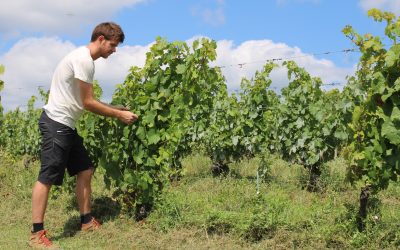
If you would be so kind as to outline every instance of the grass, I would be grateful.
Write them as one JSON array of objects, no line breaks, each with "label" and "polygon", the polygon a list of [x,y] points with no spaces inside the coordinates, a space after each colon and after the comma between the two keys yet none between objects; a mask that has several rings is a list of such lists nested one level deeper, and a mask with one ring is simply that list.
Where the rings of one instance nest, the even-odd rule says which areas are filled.
[{"label": "grass", "polygon": [[[262,182],[257,190],[256,174],[258,159],[252,159],[229,165],[232,173],[226,177],[214,178],[211,174],[211,161],[202,155],[192,155],[183,161],[183,178],[167,187],[157,202],[155,208],[145,222],[137,222],[121,211],[121,206],[112,197],[112,190],[107,190],[104,185],[101,171],[97,171],[93,183],[93,213],[103,221],[102,229],[94,233],[81,233],[78,226],[79,215],[74,197],[65,187],[59,190],[53,190],[46,215],[45,227],[49,230],[55,243],[65,249],[313,249],[400,249],[400,185],[392,184],[377,196],[372,197],[366,231],[361,233],[356,230],[355,216],[357,212],[359,189],[351,187],[344,181],[345,162],[340,158],[328,163],[322,172],[320,183],[320,192],[308,192],[303,188],[308,174],[301,166],[288,164],[276,157],[271,160],[268,182]],[[31,188],[36,179],[39,167],[38,161],[25,167],[22,160],[15,160],[0,151],[0,216],[3,220],[0,224],[0,249],[25,249],[30,229]]]}]

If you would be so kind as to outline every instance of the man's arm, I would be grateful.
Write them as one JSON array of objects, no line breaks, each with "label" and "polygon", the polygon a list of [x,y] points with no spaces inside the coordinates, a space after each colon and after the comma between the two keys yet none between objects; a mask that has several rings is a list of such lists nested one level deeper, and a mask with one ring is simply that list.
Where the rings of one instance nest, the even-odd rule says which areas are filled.
[{"label": "man's arm", "polygon": [[130,124],[138,119],[137,115],[121,107],[116,107],[103,103],[99,101],[94,98],[93,89],[93,85],[82,81],[77,79],[79,86],[82,103],[85,109],[89,111],[103,116],[114,117],[127,124]]},{"label": "man's arm", "polygon": [[129,111],[129,109],[121,105],[113,105],[99,101],[100,102],[105,105],[110,107],[114,109],[123,110]]}]

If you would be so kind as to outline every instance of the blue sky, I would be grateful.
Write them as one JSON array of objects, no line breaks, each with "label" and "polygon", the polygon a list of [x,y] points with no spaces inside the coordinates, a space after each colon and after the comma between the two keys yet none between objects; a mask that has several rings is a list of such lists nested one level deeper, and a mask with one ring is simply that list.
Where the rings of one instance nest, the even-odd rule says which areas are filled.
[{"label": "blue sky", "polygon": [[[107,60],[96,60],[96,76],[103,88],[106,101],[110,99],[115,85],[123,81],[130,66],[134,65],[143,66],[146,52],[157,36],[165,37],[168,41],[181,40],[189,42],[196,38],[205,36],[218,41],[218,57],[214,65],[234,65],[225,68],[223,72],[230,90],[238,89],[241,77],[249,78],[263,65],[263,61],[272,58],[293,58],[313,75],[321,77],[325,83],[337,82],[343,84],[347,75],[353,74],[359,57],[358,53],[336,53],[325,55],[319,53],[338,51],[354,47],[341,31],[346,24],[352,25],[361,35],[368,32],[377,35],[382,35],[384,26],[367,17],[367,10],[374,7],[400,14],[400,0],[251,0],[247,1],[219,0],[85,0],[64,1],[43,0],[14,0],[3,3],[0,12],[0,64],[5,65],[6,71],[0,78],[5,81],[5,89],[2,95],[2,102],[6,110],[25,105],[30,95],[37,95],[37,86],[49,89],[52,72],[61,58],[74,48],[87,44],[93,27],[99,22],[112,20],[120,24],[125,31],[126,39],[117,52]],[[272,75],[274,88],[280,88],[287,84],[287,78],[283,69],[278,69]],[[241,63],[249,63],[243,67],[235,66]]]},{"label": "blue sky", "polygon": [[122,11],[115,20],[125,25],[125,29],[129,29],[128,44],[146,44],[152,42],[154,38],[159,35],[174,40],[184,40],[197,35],[205,35],[216,40],[232,40],[237,44],[250,40],[256,40],[269,39],[275,42],[283,42],[291,47],[298,46],[305,52],[315,52],[329,50],[339,50],[352,45],[341,33],[342,28],[347,24],[351,24],[361,32],[381,31],[381,25],[377,25],[367,17],[365,9],[361,8],[358,1],[345,0],[327,1],[273,1],[269,0],[231,1],[187,1],[172,0],[168,1],[155,1]]}]

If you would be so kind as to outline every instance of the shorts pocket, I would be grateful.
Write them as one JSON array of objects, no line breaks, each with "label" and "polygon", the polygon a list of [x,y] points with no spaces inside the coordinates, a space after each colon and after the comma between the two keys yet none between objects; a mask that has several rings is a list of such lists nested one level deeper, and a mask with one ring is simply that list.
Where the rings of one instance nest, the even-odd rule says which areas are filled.
[{"label": "shorts pocket", "polygon": [[70,152],[73,145],[74,138],[73,134],[60,133],[59,134],[57,130],[57,134],[53,139],[53,160],[57,163],[55,164],[63,166],[65,167],[68,161],[69,155]]},{"label": "shorts pocket", "polygon": [[63,167],[64,168],[66,166],[66,162],[68,158],[68,146],[62,143],[56,139],[53,140],[52,157],[55,166]]}]

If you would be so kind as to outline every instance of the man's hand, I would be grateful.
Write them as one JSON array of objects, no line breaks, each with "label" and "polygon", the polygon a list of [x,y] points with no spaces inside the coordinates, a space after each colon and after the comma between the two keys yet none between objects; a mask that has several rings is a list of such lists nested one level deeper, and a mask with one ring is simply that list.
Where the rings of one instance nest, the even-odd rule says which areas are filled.
[{"label": "man's hand", "polygon": [[127,124],[131,124],[132,123],[138,119],[138,116],[130,111],[126,110],[120,110],[120,115],[118,117],[119,120]]}]

